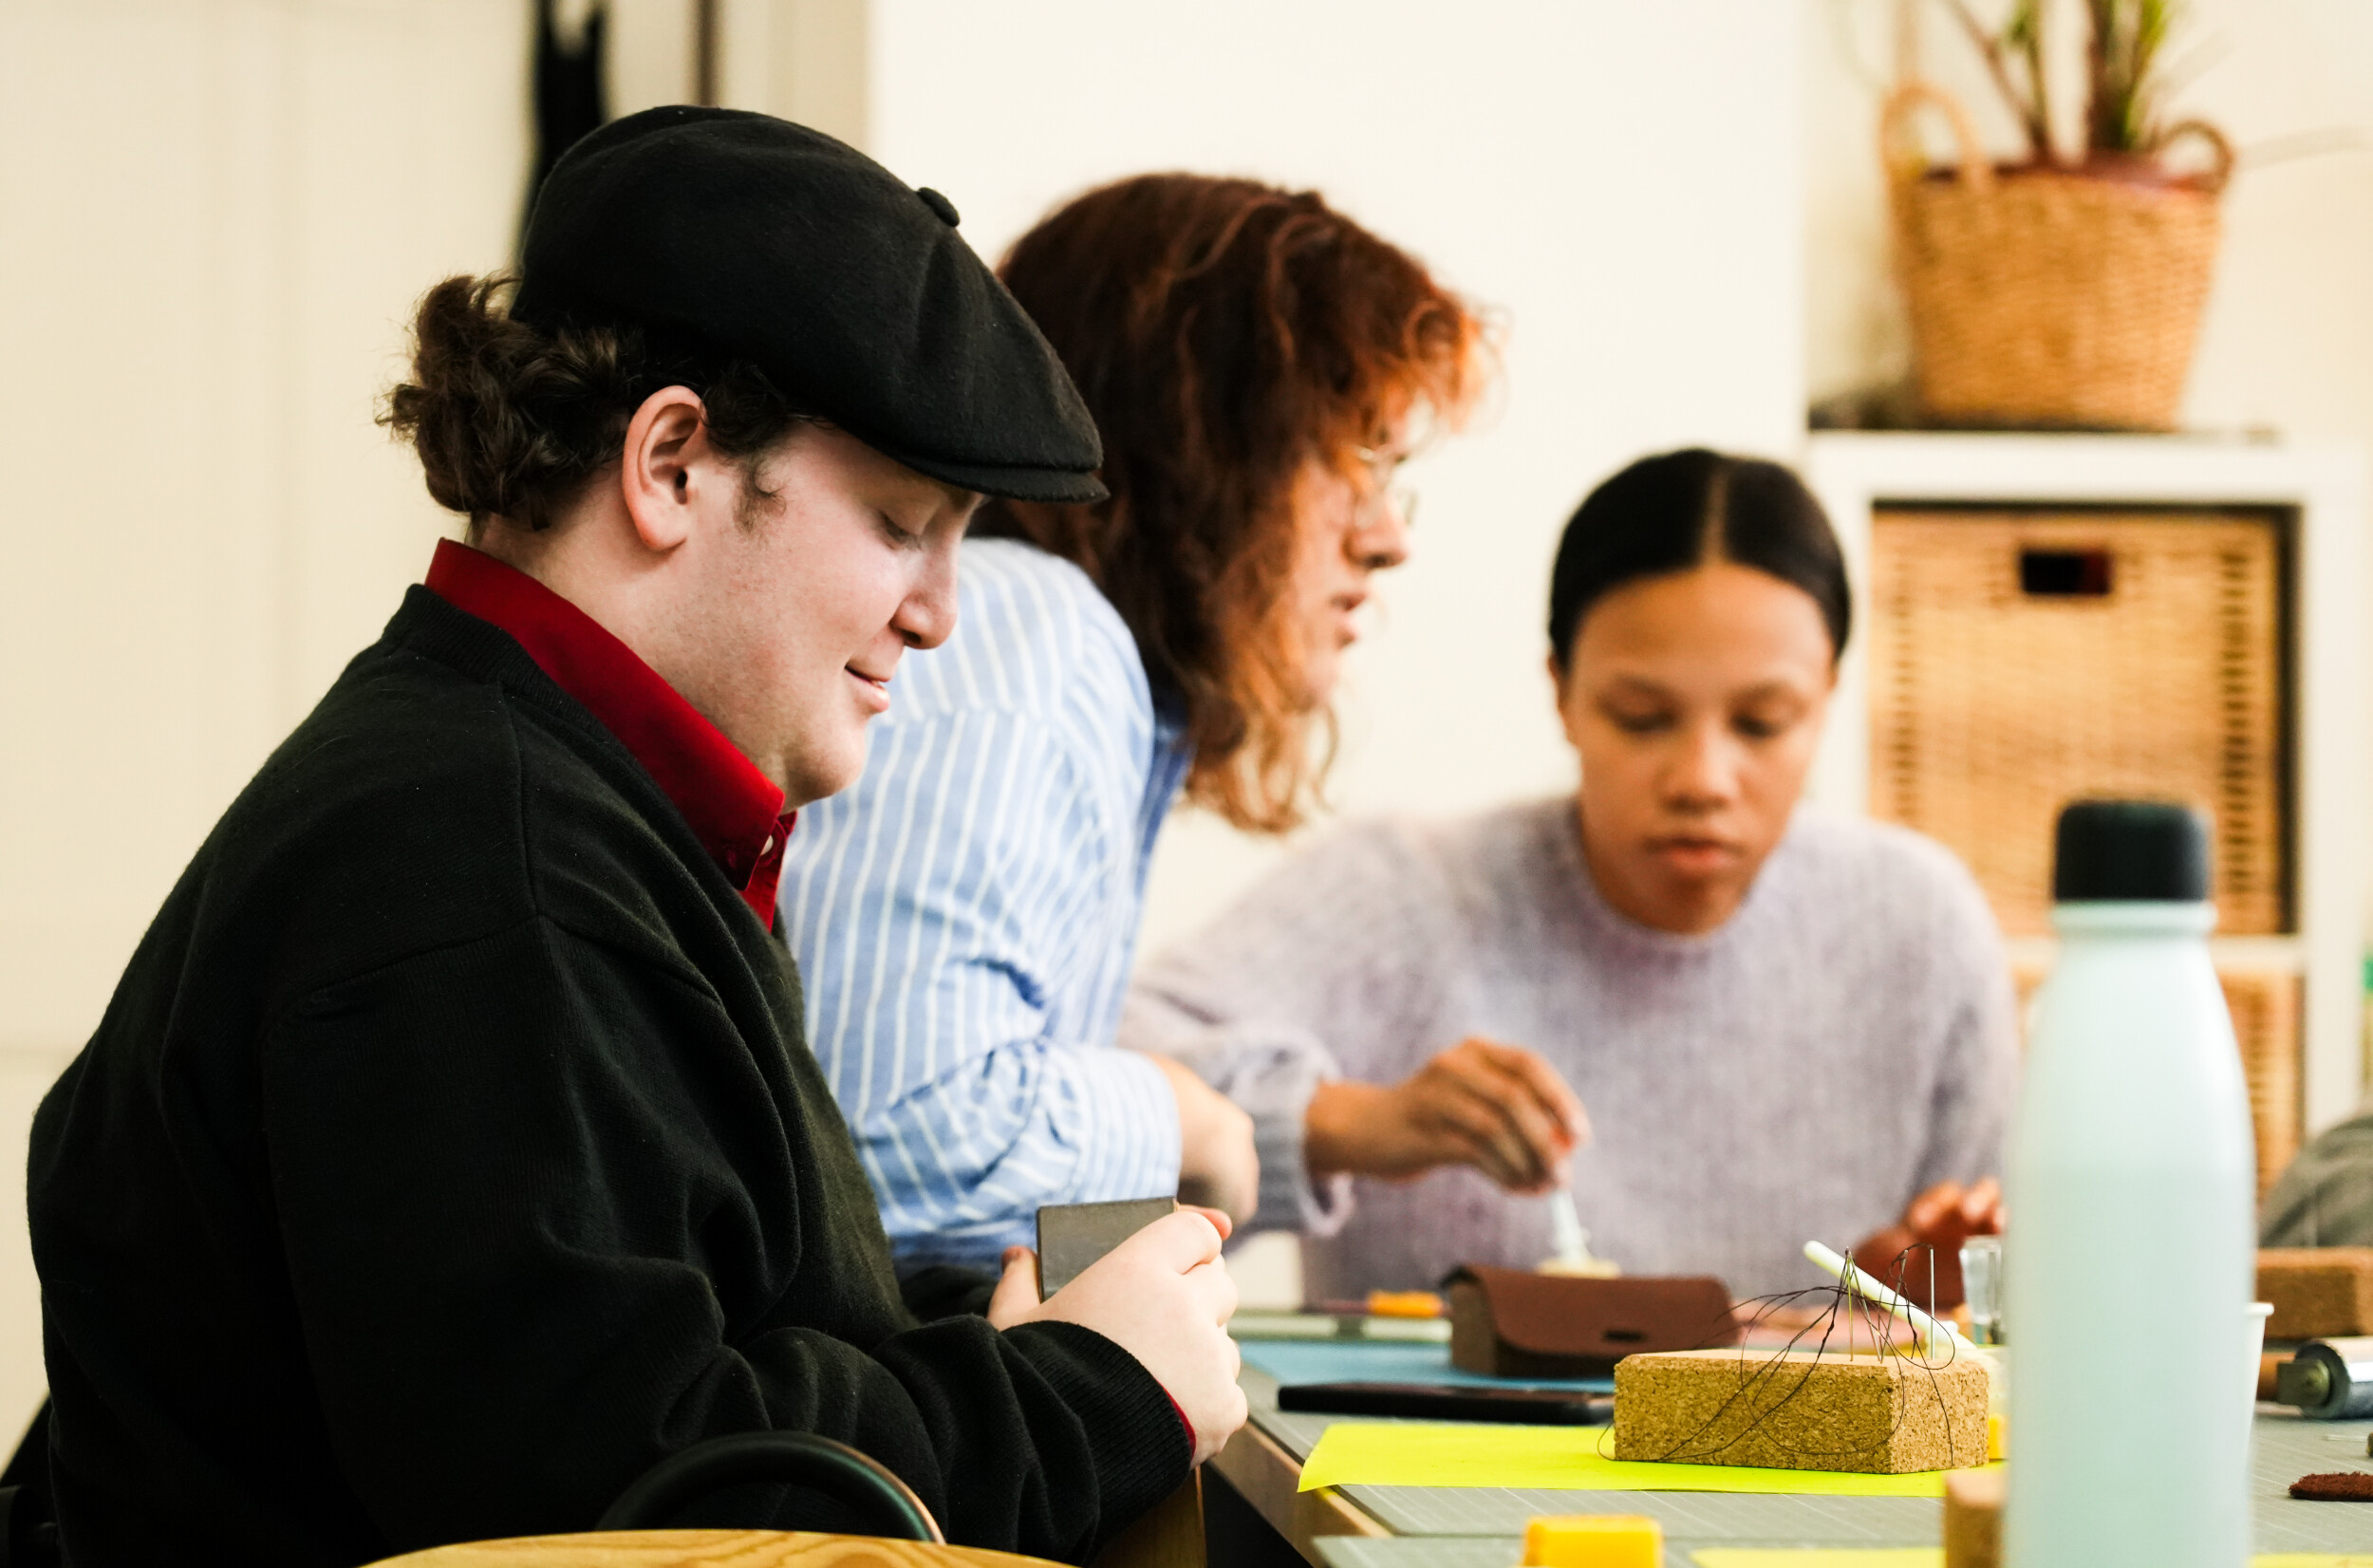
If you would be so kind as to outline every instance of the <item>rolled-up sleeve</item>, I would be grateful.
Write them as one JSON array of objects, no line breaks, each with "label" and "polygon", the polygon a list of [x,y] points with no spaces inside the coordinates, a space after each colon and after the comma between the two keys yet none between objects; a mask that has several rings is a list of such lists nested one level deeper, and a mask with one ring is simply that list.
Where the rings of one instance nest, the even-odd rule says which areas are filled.
[{"label": "rolled-up sleeve", "polygon": [[1262,1229],[1291,1229],[1324,1237],[1339,1230],[1352,1212],[1351,1177],[1339,1173],[1317,1184],[1308,1174],[1304,1143],[1307,1110],[1319,1084],[1344,1075],[1332,1055],[1311,1031],[1289,1023],[1211,1022],[1195,1017],[1182,999],[1145,985],[1133,989],[1123,1016],[1122,1037],[1133,1051],[1152,1052],[1177,1059],[1247,1113],[1253,1123],[1261,1175],[1257,1211],[1244,1228],[1247,1235]]}]

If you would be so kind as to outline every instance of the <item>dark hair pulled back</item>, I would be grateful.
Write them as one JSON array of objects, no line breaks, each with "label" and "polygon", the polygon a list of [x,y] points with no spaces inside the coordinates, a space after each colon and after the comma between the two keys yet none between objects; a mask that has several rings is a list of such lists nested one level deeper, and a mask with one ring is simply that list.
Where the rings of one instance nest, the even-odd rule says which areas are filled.
[{"label": "dark hair pulled back", "polygon": [[1843,653],[1851,626],[1851,598],[1840,546],[1825,513],[1800,477],[1782,464],[1693,448],[1641,458],[1596,487],[1565,527],[1553,569],[1548,630],[1557,665],[1564,669],[1584,618],[1596,602],[1632,582],[1688,570],[1717,558],[1752,568],[1803,591],[1821,611],[1835,655]]},{"label": "dark hair pulled back", "polygon": [[413,445],[422,463],[427,489],[440,506],[469,515],[474,532],[493,516],[533,531],[547,528],[604,468],[616,461],[632,414],[652,393],[671,385],[686,385],[702,399],[708,439],[723,454],[743,460],[744,485],[757,492],[757,465],[766,450],[810,415],[794,406],[753,364],[667,342],[649,327],[628,323],[565,324],[551,331],[509,316],[505,301],[516,279],[496,275],[449,277],[427,291],[416,311],[411,378],[389,390],[379,420]]}]

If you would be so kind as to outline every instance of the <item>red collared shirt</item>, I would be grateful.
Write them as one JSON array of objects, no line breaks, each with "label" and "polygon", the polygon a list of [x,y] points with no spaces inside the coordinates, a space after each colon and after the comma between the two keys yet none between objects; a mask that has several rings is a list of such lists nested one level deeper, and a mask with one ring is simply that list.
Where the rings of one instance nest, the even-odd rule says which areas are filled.
[{"label": "red collared shirt", "polygon": [[583,705],[625,745],[676,806],[708,853],[771,931],[783,853],[797,812],[783,812],[784,792],[628,646],[570,602],[527,574],[472,548],[443,539],[437,547],[424,585],[455,607],[495,625],[513,637],[553,681]]}]

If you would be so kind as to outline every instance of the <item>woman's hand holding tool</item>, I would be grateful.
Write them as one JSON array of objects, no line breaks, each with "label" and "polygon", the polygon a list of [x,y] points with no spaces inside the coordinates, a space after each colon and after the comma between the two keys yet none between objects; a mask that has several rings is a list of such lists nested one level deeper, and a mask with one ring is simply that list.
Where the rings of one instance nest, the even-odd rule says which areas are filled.
[{"label": "woman's hand holding tool", "polygon": [[[2004,1228],[2001,1184],[1990,1176],[1970,1185],[1948,1181],[1932,1185],[1910,1201],[1900,1221],[1857,1244],[1853,1257],[1861,1269],[1881,1279],[1896,1281],[1900,1271],[1899,1290],[1933,1311],[1945,1311],[1961,1304],[1965,1294],[1959,1263],[1959,1247],[1970,1236],[1997,1234]],[[1927,1259],[1912,1259],[1899,1267],[1898,1260],[1914,1246],[1932,1249],[1934,1268],[1934,1301],[1930,1300],[1930,1270]]]},{"label": "woman's hand holding tool", "polygon": [[1520,1048],[1471,1037],[1436,1055],[1402,1083],[1389,1087],[1339,1079],[1319,1085],[1305,1116],[1305,1158],[1314,1178],[1343,1172],[1405,1181],[1448,1165],[1470,1165],[1510,1191],[1538,1196],[1566,1184],[1571,1154],[1590,1138],[1588,1118],[1579,1100],[1545,1059]]},{"label": "woman's hand holding tool", "polygon": [[1237,1289],[1222,1260],[1221,1245],[1233,1227],[1224,1212],[1184,1208],[1139,1230],[1046,1300],[1037,1299],[1034,1256],[1028,1247],[1013,1246],[1003,1255],[1004,1272],[988,1306],[987,1318],[999,1330],[1033,1321],[1069,1321],[1100,1333],[1134,1356],[1168,1392],[1194,1431],[1196,1464],[1209,1460],[1247,1418],[1246,1397],[1236,1382],[1241,1357],[1224,1326],[1237,1306]]},{"label": "woman's hand holding tool", "polygon": [[1966,1186],[1952,1181],[1935,1184],[1914,1199],[1907,1206],[1901,1223],[1915,1240],[1935,1246],[1955,1248],[1971,1235],[1997,1234],[2002,1228],[2002,1195],[1999,1181],[1989,1176]]}]

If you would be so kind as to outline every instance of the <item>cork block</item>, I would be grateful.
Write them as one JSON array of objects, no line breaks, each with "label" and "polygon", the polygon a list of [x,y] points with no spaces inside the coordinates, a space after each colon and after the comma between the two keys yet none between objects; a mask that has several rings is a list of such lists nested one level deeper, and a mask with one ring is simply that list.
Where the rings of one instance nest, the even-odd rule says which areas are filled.
[{"label": "cork block", "polygon": [[1527,1522],[1522,1568],[1659,1568],[1662,1540],[1660,1521],[1654,1517],[1635,1515],[1574,1515],[1566,1516],[1536,1516]]},{"label": "cork block", "polygon": [[1629,1356],[1616,1368],[1615,1458],[1626,1460],[1893,1474],[1972,1466],[1986,1463],[1989,1379],[1984,1366],[1967,1359],[1931,1368],[1910,1358],[1808,1352],[1766,1353],[1724,1349]]},{"label": "cork block", "polygon": [[2295,1340],[2373,1334],[2373,1247],[2349,1247],[2261,1249],[2257,1255],[2257,1298],[2274,1306],[2265,1331],[2270,1339]]},{"label": "cork block", "polygon": [[1945,1477],[1944,1529],[1945,1568],[1999,1568],[2002,1509],[2006,1491],[2004,1473],[1998,1469],[1958,1472]]},{"label": "cork block", "polygon": [[1500,1378],[1605,1378],[1627,1353],[1733,1345],[1741,1337],[1728,1289],[1715,1278],[1566,1278],[1469,1263],[1454,1271],[1445,1279],[1451,1325],[1450,1360],[1461,1370]]}]

